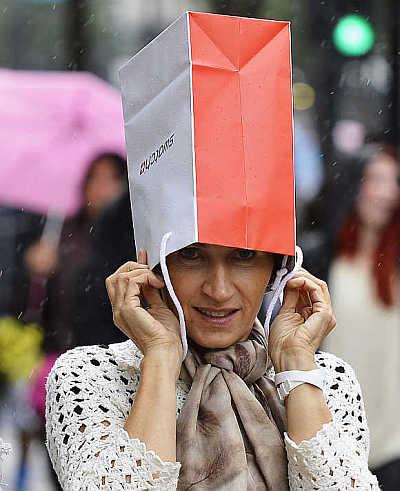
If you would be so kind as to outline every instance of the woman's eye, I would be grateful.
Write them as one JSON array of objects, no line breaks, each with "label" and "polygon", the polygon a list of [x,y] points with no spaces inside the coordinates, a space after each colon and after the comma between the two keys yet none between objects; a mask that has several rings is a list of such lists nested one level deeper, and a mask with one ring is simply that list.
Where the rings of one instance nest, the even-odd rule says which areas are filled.
[{"label": "woman's eye", "polygon": [[193,247],[186,247],[179,252],[180,257],[181,257],[184,259],[193,260],[198,259],[200,255],[198,249],[197,249]]},{"label": "woman's eye", "polygon": [[256,255],[256,251],[244,249],[241,249],[237,251],[237,255],[240,260],[247,260],[251,259]]}]

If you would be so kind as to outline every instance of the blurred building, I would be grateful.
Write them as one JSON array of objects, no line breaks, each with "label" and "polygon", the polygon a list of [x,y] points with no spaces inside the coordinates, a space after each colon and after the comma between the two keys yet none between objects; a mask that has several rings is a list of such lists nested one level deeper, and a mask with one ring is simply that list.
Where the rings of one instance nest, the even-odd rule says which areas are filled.
[{"label": "blurred building", "polygon": [[[397,98],[398,62],[397,57],[399,9],[397,0],[335,0],[316,2],[312,0],[39,0],[0,0],[0,66],[13,68],[57,70],[72,69],[89,70],[118,85],[118,68],[129,58],[185,10],[194,10],[292,20],[292,46],[294,63],[303,75],[301,80],[312,88],[316,97],[311,106],[300,105],[302,111],[311,110],[316,124],[329,177],[333,179],[337,172],[335,161],[349,156],[356,148],[355,142],[346,142],[356,131],[359,139],[366,133],[385,133],[397,138]],[[363,32],[356,23],[340,30],[339,37],[335,31],[340,21],[348,15],[358,15],[370,25],[369,39],[360,41],[364,48],[354,48],[354,43]]]}]

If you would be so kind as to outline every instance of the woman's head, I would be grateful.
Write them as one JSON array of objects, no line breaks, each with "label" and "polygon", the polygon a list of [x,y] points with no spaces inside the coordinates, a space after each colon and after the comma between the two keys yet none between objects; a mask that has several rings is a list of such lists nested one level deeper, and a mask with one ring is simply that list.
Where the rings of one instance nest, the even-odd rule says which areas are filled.
[{"label": "woman's head", "polygon": [[371,155],[365,165],[356,204],[356,209],[359,216],[361,225],[372,229],[378,232],[385,228],[391,220],[394,212],[400,203],[400,166],[394,155],[389,150],[381,150]]},{"label": "woman's head", "polygon": [[96,216],[103,208],[120,195],[123,189],[126,185],[127,177],[126,162],[123,158],[116,154],[110,153],[104,153],[96,157],[92,162],[82,183],[82,198],[86,209],[89,215]]},{"label": "woman's head", "polygon": [[[176,294],[183,308],[188,335],[192,341],[205,348],[224,348],[248,337],[259,309],[274,267],[274,255],[269,253],[221,246],[197,243],[184,248],[168,256],[167,260],[170,277]],[[175,311],[172,301],[168,296],[168,305]]]}]

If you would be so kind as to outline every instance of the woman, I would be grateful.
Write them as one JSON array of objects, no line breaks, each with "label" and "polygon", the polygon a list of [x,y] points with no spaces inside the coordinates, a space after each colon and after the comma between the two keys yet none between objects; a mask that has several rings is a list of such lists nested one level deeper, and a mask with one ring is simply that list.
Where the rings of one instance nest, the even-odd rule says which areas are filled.
[{"label": "woman", "polygon": [[[96,224],[96,231],[88,259],[79,271],[79,275],[76,281],[76,286],[72,304],[71,315],[73,322],[74,337],[78,345],[87,345],[99,343],[107,344],[125,341],[127,336],[113,326],[112,314],[104,282],[105,278],[111,274],[123,263],[131,259],[136,259],[129,192],[127,188],[121,196],[105,209]],[[93,305],[96,307],[88,309],[86,305]],[[101,340],[98,336],[101,331]]]},{"label": "woman", "polygon": [[[121,193],[126,183],[126,161],[118,155],[111,153],[104,153],[95,157],[90,164],[81,184],[81,206],[78,212],[64,223],[59,243],[43,237],[29,247],[25,255],[25,262],[31,277],[31,284],[28,305],[28,311],[25,315],[26,320],[30,318],[42,323],[44,330],[44,340],[43,344],[44,358],[30,382],[28,393],[28,399],[37,414],[39,423],[39,438],[43,444],[45,440],[45,380],[57,356],[73,345],[79,344],[81,334],[73,330],[74,320],[72,316],[73,297],[75,293],[78,273],[89,252],[95,224],[101,211]],[[22,450],[21,468],[24,468],[32,428],[30,427],[22,432],[21,437],[29,442],[21,444]],[[55,489],[60,489],[50,464],[51,476]]]},{"label": "woman", "polygon": [[45,341],[45,351],[63,351],[72,345],[79,344],[80,332],[72,332],[71,326],[76,320],[71,318],[71,311],[78,273],[88,256],[95,231],[95,225],[102,210],[120,195],[126,185],[126,161],[117,154],[109,153],[104,153],[96,156],[90,164],[81,184],[81,195],[82,203],[78,212],[64,223],[59,244],[48,238],[42,238],[31,246],[26,252],[25,259],[27,267],[36,283],[36,290],[31,293],[31,299],[36,298],[34,307],[39,311],[44,306],[41,321],[44,325],[46,334]]},{"label": "woman", "polygon": [[[368,434],[360,388],[350,366],[332,355],[317,352],[320,343],[335,325],[326,284],[302,269],[287,284],[283,305],[271,328],[268,357],[256,315],[274,269],[275,257],[268,253],[195,243],[168,256],[168,268],[185,316],[189,338],[189,352],[181,368],[182,349],[176,313],[161,276],[148,268],[145,254],[141,251],[138,263],[128,262],[106,280],[116,323],[131,340],[120,344],[76,348],[58,359],[48,381],[47,423],[48,449],[63,489],[177,489],[226,489],[378,489],[376,480],[367,468]],[[279,401],[273,382],[274,374],[288,370],[311,371],[322,366],[328,371],[322,390],[306,382],[292,390],[283,404]]]},{"label": "woman", "polygon": [[333,302],[339,325],[346,326],[346,330],[338,330],[328,338],[325,345],[327,349],[351,362],[358,376],[364,391],[366,409],[371,431],[371,445],[370,464],[374,469],[380,483],[385,490],[397,490],[400,486],[400,432],[397,422],[397,417],[400,398],[397,388],[400,383],[400,267],[400,166],[391,147],[381,145],[371,147],[363,166],[362,177],[354,205],[350,210],[339,232],[336,246],[335,257],[331,265],[329,276]]},{"label": "woman", "polygon": [[[295,239],[289,32],[288,24],[193,13],[184,15],[124,66],[121,72],[133,218],[139,262],[127,262],[106,280],[115,323],[130,339],[126,343],[78,348],[59,358],[48,380],[47,427],[49,452],[64,489],[167,489],[218,490],[379,489],[367,466],[368,433],[359,386],[350,367],[331,355],[316,353],[321,341],[335,325],[326,285],[303,270],[294,273],[301,261],[300,252],[294,263]],[[268,64],[248,61],[255,44],[279,37],[279,64],[274,50],[266,49]],[[190,75],[188,23],[202,40],[190,56],[201,74],[217,71],[216,78],[200,79]],[[282,307],[269,330],[269,318],[286,282],[287,286]],[[256,317],[267,289],[268,306],[264,331]],[[226,43],[227,55],[207,58],[215,50],[215,38]],[[247,66],[243,85],[238,77],[242,67]],[[172,62],[170,46],[179,46]],[[192,105],[201,112],[190,115]]]}]

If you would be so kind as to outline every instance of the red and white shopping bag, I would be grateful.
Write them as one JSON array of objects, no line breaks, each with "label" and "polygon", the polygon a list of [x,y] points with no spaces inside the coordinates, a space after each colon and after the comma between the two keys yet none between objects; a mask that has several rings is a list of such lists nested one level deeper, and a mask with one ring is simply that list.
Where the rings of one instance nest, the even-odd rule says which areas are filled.
[{"label": "red and white shopping bag", "polygon": [[[184,14],[130,60],[120,71],[122,89],[132,209],[137,250],[147,249],[151,269],[160,262],[168,288],[178,310],[185,348],[184,316],[170,283],[164,256],[190,244],[198,242],[259,250],[291,256],[295,256],[295,226],[290,32],[289,23],[200,13],[189,12]],[[282,267],[274,299],[281,293],[286,267]]]},{"label": "red and white shopping bag", "polygon": [[172,232],[166,248],[169,253],[195,242],[207,243],[294,255],[295,242],[293,144],[290,39],[289,23],[209,14],[188,12],[184,14],[130,60],[120,71],[122,89],[133,216],[137,249],[147,249],[151,268],[158,263],[161,240],[165,233]]}]

